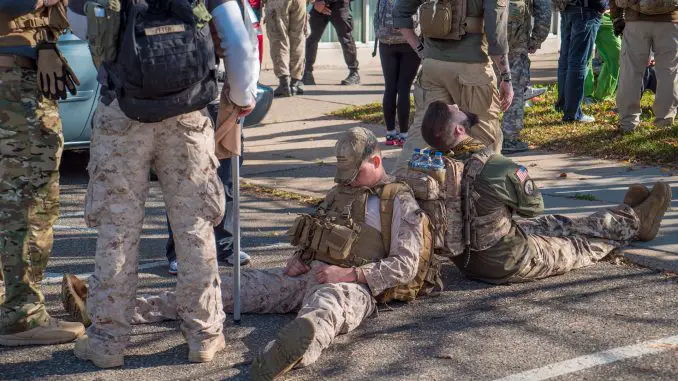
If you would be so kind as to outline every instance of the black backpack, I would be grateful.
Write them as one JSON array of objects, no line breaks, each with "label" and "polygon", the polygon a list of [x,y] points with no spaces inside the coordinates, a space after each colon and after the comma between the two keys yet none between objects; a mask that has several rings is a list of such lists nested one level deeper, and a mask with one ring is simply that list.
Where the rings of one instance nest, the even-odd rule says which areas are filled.
[{"label": "black backpack", "polygon": [[198,20],[193,11],[196,5],[203,4],[201,0],[129,0],[124,3],[117,58],[113,64],[106,65],[107,83],[108,89],[113,91],[121,109],[129,118],[145,123],[158,122],[171,117],[202,109],[219,96],[216,78],[216,64],[214,47],[207,20]]}]

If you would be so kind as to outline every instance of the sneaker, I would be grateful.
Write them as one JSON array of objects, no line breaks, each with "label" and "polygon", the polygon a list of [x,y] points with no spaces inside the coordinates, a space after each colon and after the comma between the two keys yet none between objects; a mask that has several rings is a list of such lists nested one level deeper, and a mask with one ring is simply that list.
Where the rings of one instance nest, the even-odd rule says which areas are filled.
[{"label": "sneaker", "polygon": [[629,186],[629,187],[624,197],[623,202],[625,204],[632,207],[635,207],[641,204],[649,196],[650,192],[648,188],[643,185],[639,184],[633,184]]},{"label": "sneaker", "polygon": [[660,181],[655,184],[649,196],[639,205],[633,208],[640,220],[640,224],[637,234],[637,238],[641,241],[649,241],[655,238],[658,232],[663,216],[670,206],[672,195],[670,184]]},{"label": "sneaker", "polygon": [[308,71],[306,71],[303,76],[302,81],[304,85],[313,86],[317,85],[316,84],[314,77],[312,72]]},{"label": "sneaker", "polygon": [[[228,251],[225,250],[217,255],[218,262],[222,264],[226,263],[231,266],[235,266],[235,256]],[[241,250],[239,258],[241,267],[250,263],[251,259],[248,254]]]},{"label": "sneaker", "polygon": [[226,346],[225,341],[223,334],[220,334],[218,337],[207,340],[204,340],[201,344],[199,349],[193,349],[189,348],[189,353],[188,358],[190,362],[199,363],[210,362],[213,358],[216,353],[223,350]]},{"label": "sneaker", "polygon": [[404,144],[405,146],[407,140],[407,136],[403,136],[402,134],[400,135],[399,135],[396,142],[396,146],[400,147],[404,147]]},{"label": "sneaker", "polygon": [[172,260],[169,264],[168,273],[171,275],[177,275],[178,271],[178,265],[176,260]]},{"label": "sneaker", "polygon": [[387,134],[386,136],[385,145],[390,146],[397,145],[397,142],[399,138],[397,134]]},{"label": "sneaker", "polygon": [[91,320],[86,308],[86,303],[88,292],[88,288],[87,284],[76,276],[71,274],[64,274],[62,282],[61,295],[62,303],[64,308],[69,314],[73,318],[82,323],[85,327],[89,327],[91,324]]},{"label": "sneaker", "polygon": [[348,75],[345,79],[341,81],[341,85],[356,85],[360,84],[360,77],[358,71],[359,70],[350,70],[349,74]]},{"label": "sneaker", "polygon": [[91,343],[89,337],[85,335],[76,342],[74,348],[74,355],[79,359],[91,361],[96,366],[100,368],[106,368],[119,367],[124,365],[124,357],[122,354],[118,355],[109,355],[97,353],[91,348]]},{"label": "sneaker", "polygon": [[527,151],[529,150],[528,144],[520,140],[516,139],[505,139],[502,144],[502,148],[501,153],[504,154],[509,154]]},{"label": "sneaker", "polygon": [[582,114],[582,115],[577,121],[577,122],[584,123],[593,123],[596,121],[594,117],[589,115],[586,115]]},{"label": "sneaker", "polygon": [[74,341],[85,333],[85,328],[82,323],[76,322],[70,322],[49,318],[46,323],[26,331],[10,334],[0,335],[0,345],[9,346],[44,345],[49,345],[67,343]]},{"label": "sneaker", "polygon": [[315,334],[314,326],[310,320],[304,317],[295,319],[280,330],[273,344],[261,354],[252,362],[250,374],[252,380],[272,380],[284,374],[290,370],[300,361],[312,342]]},{"label": "sneaker", "polygon": [[524,95],[524,101],[530,100],[531,99],[540,96],[545,93],[547,89],[545,88],[538,88],[528,87],[525,92]]}]

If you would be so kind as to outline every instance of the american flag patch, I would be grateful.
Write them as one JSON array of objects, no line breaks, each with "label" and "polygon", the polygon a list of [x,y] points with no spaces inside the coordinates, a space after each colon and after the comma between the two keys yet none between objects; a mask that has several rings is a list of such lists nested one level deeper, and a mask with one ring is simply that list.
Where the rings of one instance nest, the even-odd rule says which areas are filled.
[{"label": "american flag patch", "polygon": [[526,168],[522,166],[521,166],[514,172],[521,183],[525,181],[529,177],[528,172]]}]

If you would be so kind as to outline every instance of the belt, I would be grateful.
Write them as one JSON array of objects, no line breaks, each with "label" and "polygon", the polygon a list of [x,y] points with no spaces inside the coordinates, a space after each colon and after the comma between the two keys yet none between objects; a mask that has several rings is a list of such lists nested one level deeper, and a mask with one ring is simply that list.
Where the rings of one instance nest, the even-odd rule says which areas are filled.
[{"label": "belt", "polygon": [[33,59],[21,56],[11,55],[0,55],[0,68],[11,68],[18,67],[26,69],[30,69],[34,70],[37,68],[36,61]]}]

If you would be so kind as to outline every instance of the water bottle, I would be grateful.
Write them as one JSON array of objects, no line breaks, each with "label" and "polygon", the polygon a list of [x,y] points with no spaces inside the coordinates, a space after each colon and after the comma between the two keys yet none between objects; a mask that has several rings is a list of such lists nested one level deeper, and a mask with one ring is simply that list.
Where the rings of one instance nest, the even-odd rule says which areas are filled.
[{"label": "water bottle", "polygon": [[435,155],[432,161],[432,169],[437,169],[435,170],[444,169],[445,165],[442,156],[442,152],[435,152]]},{"label": "water bottle", "polygon": [[417,162],[420,160],[421,156],[421,151],[419,148],[415,148],[410,160],[409,163],[410,168],[417,168]]},{"label": "water bottle", "polygon": [[445,162],[443,161],[442,152],[435,152],[435,155],[431,162],[429,173],[433,177],[441,184],[445,184],[445,177],[446,173]]},{"label": "water bottle", "polygon": [[422,153],[421,157],[417,162],[417,168],[424,170],[425,170],[429,169],[431,164],[430,151],[425,149]]}]

